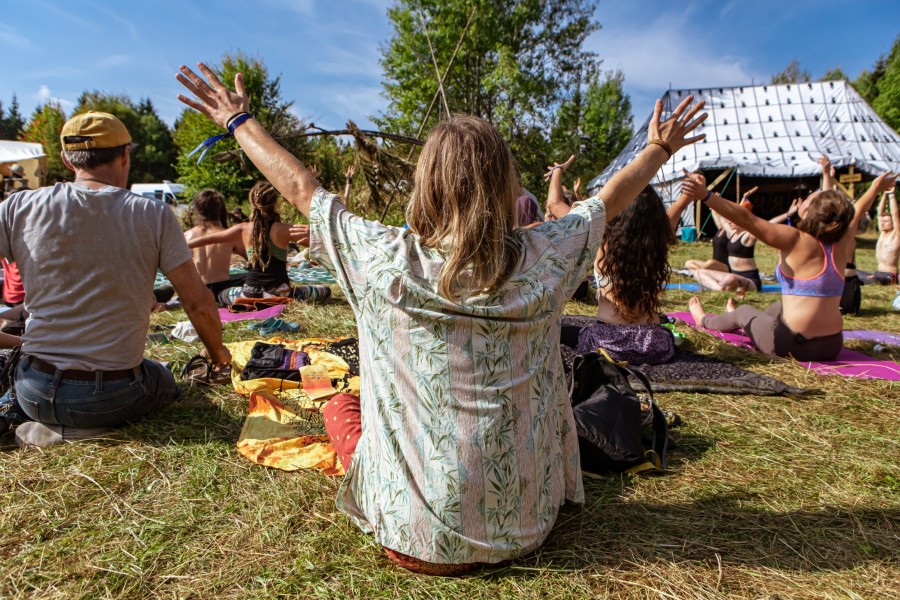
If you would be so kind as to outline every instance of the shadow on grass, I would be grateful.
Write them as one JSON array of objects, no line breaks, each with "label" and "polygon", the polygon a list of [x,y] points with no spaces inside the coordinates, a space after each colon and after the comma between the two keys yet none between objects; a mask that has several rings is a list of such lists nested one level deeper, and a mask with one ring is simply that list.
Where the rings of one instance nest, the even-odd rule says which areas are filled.
[{"label": "shadow on grass", "polygon": [[577,570],[614,566],[618,567],[658,561],[693,562],[715,568],[719,559],[724,564],[807,571],[830,569],[848,569],[870,561],[892,561],[897,559],[900,509],[825,507],[817,510],[770,511],[760,508],[755,498],[736,495],[717,495],[682,504],[658,504],[623,501],[622,496],[602,494],[583,510],[570,506],[561,511],[559,522],[539,555],[540,563]]}]

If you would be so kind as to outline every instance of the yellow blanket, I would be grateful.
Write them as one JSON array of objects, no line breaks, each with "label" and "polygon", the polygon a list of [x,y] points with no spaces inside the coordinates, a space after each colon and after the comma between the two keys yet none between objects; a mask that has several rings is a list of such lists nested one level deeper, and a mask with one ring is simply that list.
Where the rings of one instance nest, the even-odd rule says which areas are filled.
[{"label": "yellow blanket", "polygon": [[[232,382],[237,393],[249,396],[249,411],[237,443],[238,452],[255,463],[288,471],[306,468],[314,468],[327,475],[343,475],[344,471],[326,434],[310,435],[308,429],[322,423],[320,410],[325,401],[311,401],[298,382],[267,378],[241,381],[240,374],[250,357],[250,351],[257,340],[226,344],[232,355]],[[283,344],[286,348],[305,352],[309,355],[311,363],[325,365],[337,391],[359,395],[359,377],[350,375],[347,363],[340,357],[323,350],[324,346],[337,340],[314,338],[295,340],[273,337],[264,343]]]}]

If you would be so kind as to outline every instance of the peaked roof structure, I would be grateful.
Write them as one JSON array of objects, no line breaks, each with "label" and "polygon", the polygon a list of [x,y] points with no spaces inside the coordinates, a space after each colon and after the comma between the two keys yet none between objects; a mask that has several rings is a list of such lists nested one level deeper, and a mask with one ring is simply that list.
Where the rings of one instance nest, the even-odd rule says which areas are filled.
[{"label": "peaked roof structure", "polygon": [[[701,89],[669,90],[663,97],[664,115],[668,115],[688,94],[705,101],[708,118],[697,131],[706,134],[706,139],[680,150],[658,173],[658,185],[683,179],[682,168],[689,171],[735,168],[737,173],[751,177],[790,178],[816,176],[820,174],[819,157],[825,153],[837,169],[851,166],[873,177],[887,170],[900,172],[900,135],[887,126],[846,80],[809,83]],[[592,192],[603,185],[610,176],[630,162],[647,145],[647,132],[651,114],[621,153],[611,162],[603,172],[588,183],[588,190]]]}]

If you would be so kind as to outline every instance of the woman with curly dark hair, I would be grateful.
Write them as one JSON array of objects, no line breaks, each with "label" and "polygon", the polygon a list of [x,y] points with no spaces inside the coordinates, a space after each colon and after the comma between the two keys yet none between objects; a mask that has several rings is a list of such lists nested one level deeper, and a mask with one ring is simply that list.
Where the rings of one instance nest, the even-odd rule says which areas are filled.
[{"label": "woman with curly dark hair", "polygon": [[[597,320],[572,319],[564,328],[562,340],[581,354],[603,348],[613,359],[638,364],[659,364],[670,360],[674,352],[674,339],[671,333],[661,326],[659,316],[660,302],[659,297],[669,276],[668,248],[675,244],[675,236],[661,199],[649,184],[622,212],[608,223],[603,241],[594,264],[597,287],[598,312]],[[569,207],[561,200],[563,192],[552,188],[548,198],[548,211],[555,215],[566,214]],[[565,164],[556,166],[563,168],[571,163],[571,158]]]}]

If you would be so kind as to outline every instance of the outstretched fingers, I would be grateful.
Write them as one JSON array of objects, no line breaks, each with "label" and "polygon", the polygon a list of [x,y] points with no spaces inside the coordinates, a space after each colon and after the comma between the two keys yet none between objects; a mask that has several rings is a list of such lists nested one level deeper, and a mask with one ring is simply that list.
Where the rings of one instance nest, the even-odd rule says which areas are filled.
[{"label": "outstretched fingers", "polygon": [[[671,117],[676,119],[680,118],[685,111],[690,105],[693,100],[693,95],[689,95],[672,111]],[[685,120],[691,118],[686,116]]]}]

